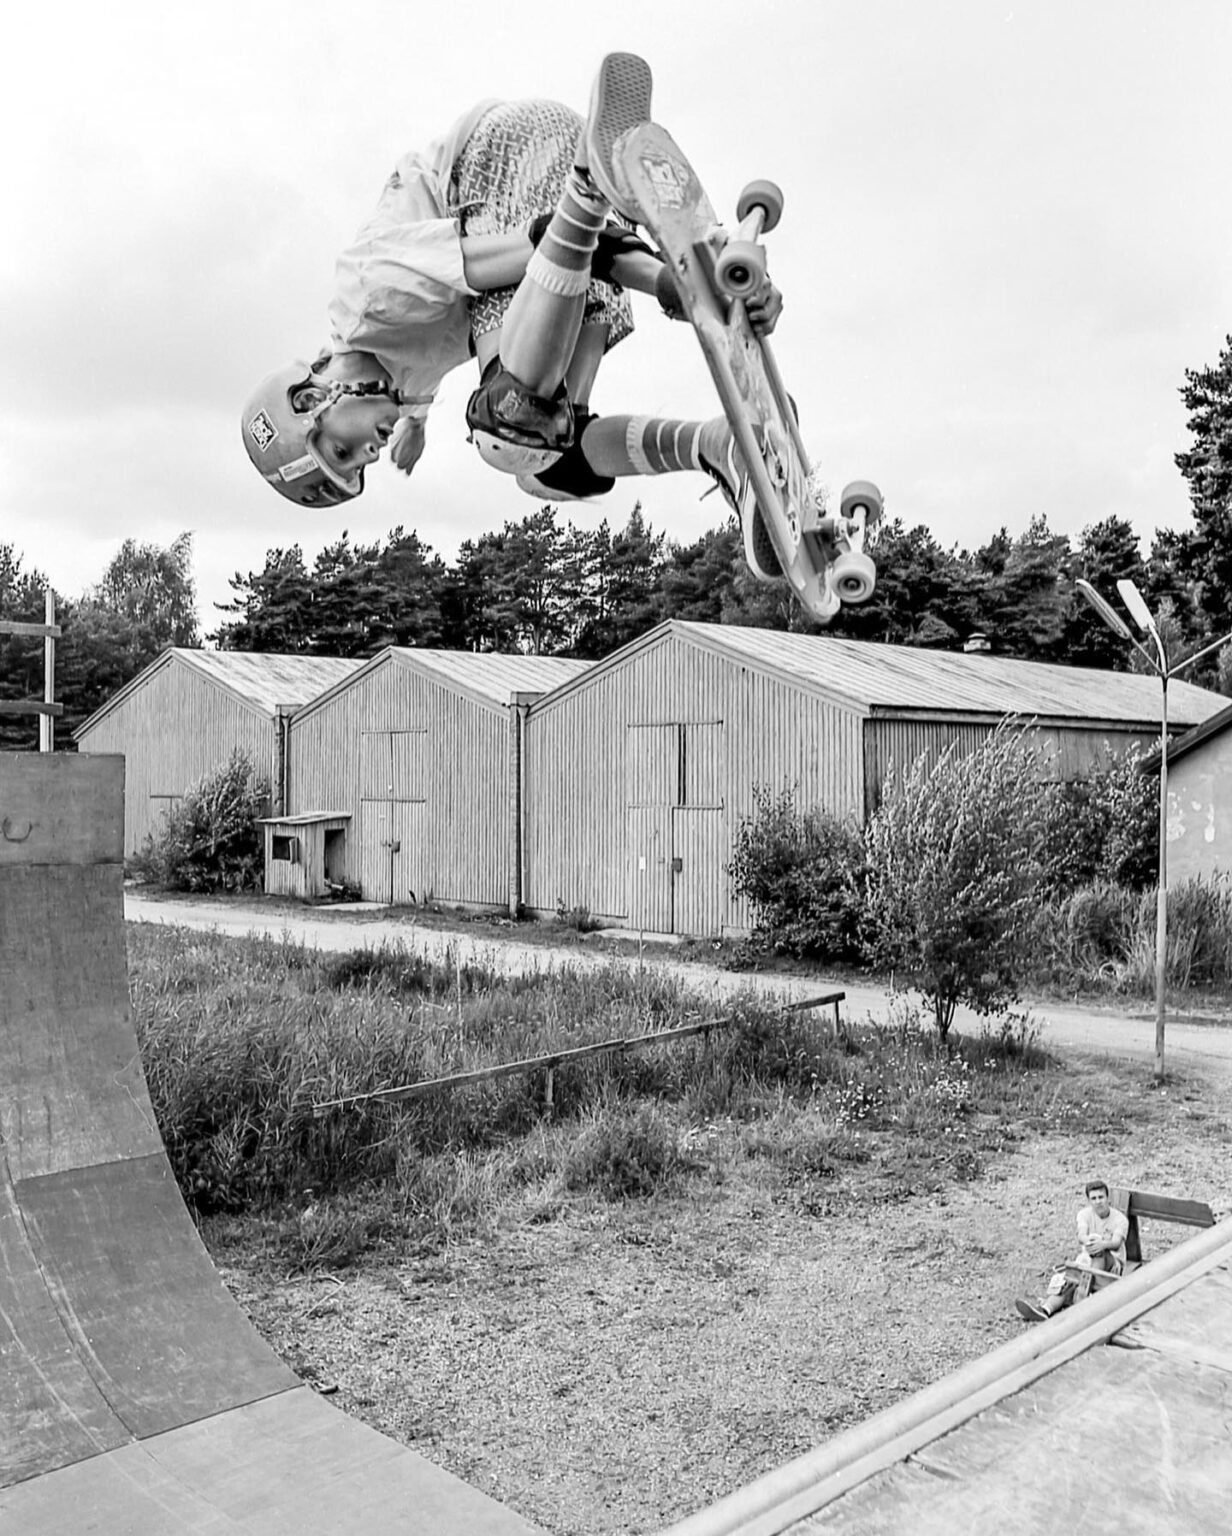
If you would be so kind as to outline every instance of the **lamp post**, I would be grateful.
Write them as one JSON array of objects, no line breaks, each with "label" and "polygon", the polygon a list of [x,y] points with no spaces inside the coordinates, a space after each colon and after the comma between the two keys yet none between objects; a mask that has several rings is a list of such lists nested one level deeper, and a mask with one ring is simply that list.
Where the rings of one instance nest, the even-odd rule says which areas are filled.
[{"label": "lamp post", "polygon": [[1156,931],[1155,1074],[1157,1082],[1163,1083],[1165,1075],[1165,993],[1167,946],[1167,851],[1168,683],[1172,678],[1232,640],[1232,634],[1214,642],[1175,666],[1169,665],[1166,645],[1142,595],[1131,579],[1117,580],[1117,589],[1127,609],[1139,628],[1153,642],[1154,654],[1138,641],[1116,611],[1085,579],[1078,579],[1075,586],[1113,632],[1133,645],[1160,679],[1161,689],[1160,791],[1159,796],[1159,852]]}]

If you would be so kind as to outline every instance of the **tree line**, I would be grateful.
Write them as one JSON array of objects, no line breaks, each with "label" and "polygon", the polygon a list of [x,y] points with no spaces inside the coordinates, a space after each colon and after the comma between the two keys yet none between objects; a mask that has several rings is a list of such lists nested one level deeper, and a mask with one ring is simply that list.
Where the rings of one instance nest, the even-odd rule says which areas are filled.
[{"label": "tree line", "polygon": [[[1076,539],[1053,531],[1042,512],[1016,537],[999,528],[978,549],[943,548],[928,528],[888,514],[875,547],[879,583],[869,604],[845,608],[824,630],[800,610],[783,586],[756,582],[743,561],[740,531],[730,516],[690,544],[675,543],[649,526],[636,502],[622,525],[578,526],[550,504],[463,545],[451,564],[401,526],[373,545],[352,543],[347,530],[308,562],[300,545],[268,551],[263,568],[232,576],[232,593],[207,641],[223,649],[363,657],[389,644],[600,658],[668,618],[820,633],[921,647],[957,649],[980,633],[1001,656],[1122,670],[1135,664],[1134,653],[1080,602],[1074,581],[1081,576],[1109,595],[1121,577],[1134,580],[1158,614],[1175,660],[1228,633],[1232,611],[1232,335],[1214,367],[1187,371],[1181,392],[1193,445],[1175,458],[1190,493],[1192,527],[1156,532],[1146,557],[1130,522],[1114,515],[1087,526]],[[58,693],[67,711],[60,732],[71,730],[169,645],[200,645],[191,567],[192,535],[186,532],[167,549],[127,540],[95,588],[76,600],[56,599],[64,634],[57,656]],[[0,617],[41,623],[46,579],[25,569],[14,545],[0,543]],[[0,699],[42,695],[42,652],[39,643],[0,636]],[[1231,647],[1193,673],[1191,679],[1232,695]],[[0,745],[27,745],[31,727],[0,716]]]}]

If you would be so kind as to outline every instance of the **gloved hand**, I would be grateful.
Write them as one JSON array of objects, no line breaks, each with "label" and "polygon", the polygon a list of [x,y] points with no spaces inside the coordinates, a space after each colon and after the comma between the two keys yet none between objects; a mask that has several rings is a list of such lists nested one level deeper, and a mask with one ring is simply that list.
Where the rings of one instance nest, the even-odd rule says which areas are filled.
[{"label": "gloved hand", "polygon": [[671,320],[687,320],[687,315],[681,296],[670,268],[665,264],[657,275],[655,282],[655,296],[664,312]]},{"label": "gloved hand", "polygon": [[[659,254],[626,225],[609,220],[598,234],[597,244],[591,263],[592,277],[608,281],[617,281],[613,274],[613,266],[620,258],[639,254],[659,260]],[[533,247],[539,245],[551,221],[552,214],[540,214],[531,219],[527,227],[527,233]]]}]

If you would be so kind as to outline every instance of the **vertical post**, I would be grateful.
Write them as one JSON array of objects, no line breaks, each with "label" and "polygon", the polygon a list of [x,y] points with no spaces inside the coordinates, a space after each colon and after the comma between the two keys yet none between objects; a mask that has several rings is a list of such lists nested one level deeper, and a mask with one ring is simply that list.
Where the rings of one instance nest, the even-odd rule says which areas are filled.
[{"label": "vertical post", "polygon": [[[55,702],[55,638],[49,634],[44,639],[44,702],[49,704]],[[40,752],[51,754],[54,750],[54,720],[50,714],[40,715]],[[49,629],[55,623],[55,599],[50,585],[45,591],[45,624]]]},{"label": "vertical post", "polygon": [[1156,1081],[1163,1083],[1165,1075],[1165,1008],[1167,941],[1167,829],[1168,715],[1167,688],[1169,676],[1166,666],[1160,669],[1162,699],[1161,712],[1160,798],[1159,813],[1159,855],[1157,911],[1156,959],[1155,1060]]}]

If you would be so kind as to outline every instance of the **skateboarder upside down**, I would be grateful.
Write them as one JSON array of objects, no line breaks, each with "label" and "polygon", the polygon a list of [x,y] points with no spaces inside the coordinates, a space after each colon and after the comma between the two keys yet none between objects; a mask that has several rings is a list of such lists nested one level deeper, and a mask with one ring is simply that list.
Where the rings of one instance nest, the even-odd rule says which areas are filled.
[{"label": "skateboarder upside down", "polygon": [[[282,496],[303,506],[337,505],[362,493],[365,469],[389,445],[394,465],[409,475],[424,451],[427,412],[445,375],[474,356],[481,376],[465,412],[471,439],[487,463],[515,477],[526,492],[554,502],[602,495],[621,477],[697,470],[712,476],[741,520],[752,516],[753,497],[726,418],[686,422],[631,415],[598,417],[588,405],[601,361],[634,328],[625,287],[654,294],[670,315],[680,306],[669,270],[629,227],[638,217],[612,176],[613,146],[623,132],[650,118],[651,75],[646,63],[632,55],[614,54],[603,60],[585,122],[569,108],[551,101],[481,102],[425,153],[403,156],[386,185],[375,213],[338,261],[329,348],[312,363],[291,363],[265,379],[243,410],[244,448],[261,474]],[[746,303],[751,324],[760,335],[772,333],[782,309],[781,294],[769,283]]]}]

